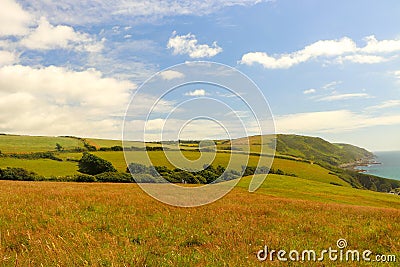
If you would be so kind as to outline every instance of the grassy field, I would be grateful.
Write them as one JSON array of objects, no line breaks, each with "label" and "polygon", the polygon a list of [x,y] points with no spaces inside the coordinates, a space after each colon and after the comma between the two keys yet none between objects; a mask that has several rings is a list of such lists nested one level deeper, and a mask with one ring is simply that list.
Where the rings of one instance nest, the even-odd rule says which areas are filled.
[{"label": "grassy field", "polygon": [[78,167],[76,162],[66,161],[61,162],[48,159],[37,159],[33,160],[23,159],[10,158],[4,157],[0,157],[0,168],[11,167],[16,167],[23,168],[27,170],[32,171],[38,174],[47,177],[56,176],[65,176],[70,175],[77,174]]},{"label": "grassy field", "polygon": [[[334,175],[329,174],[329,171],[318,165],[304,162],[275,158],[273,163],[272,168],[276,169],[280,169],[287,173],[292,173],[301,178],[327,183],[335,183],[343,186],[350,187],[350,185]],[[120,171],[126,171],[126,165],[124,156],[122,152],[95,152],[94,154],[109,161]],[[162,151],[150,151],[147,153],[155,166],[166,166],[173,169],[173,166],[167,159]],[[214,166],[221,165],[226,167],[230,159],[230,153],[217,153],[216,157],[213,163]],[[132,161],[144,164],[147,162],[143,157],[143,152],[131,151],[133,152],[127,152],[129,157]],[[237,168],[236,169],[240,170],[242,161],[243,163],[247,157],[246,155],[237,154],[232,160]],[[197,159],[200,153],[192,151],[182,151],[183,155],[187,158],[193,160]],[[250,155],[248,166],[256,166],[260,157]],[[173,151],[168,153],[172,154],[172,158],[176,158],[180,151]],[[199,162],[197,167],[201,166],[206,162]],[[211,152],[202,152],[206,154]],[[268,161],[264,164],[267,165]]]},{"label": "grassy field", "polygon": [[[177,208],[162,204],[149,197],[134,184],[98,184],[0,181],[0,207],[2,211],[0,218],[0,264],[4,266],[90,266],[260,266],[255,254],[266,245],[271,249],[299,250],[312,249],[319,251],[330,247],[335,248],[338,238],[346,238],[349,249],[369,250],[379,254],[394,254],[400,258],[400,199],[394,196],[306,181],[298,182],[298,178],[271,175],[259,192],[249,193],[243,188],[248,181],[244,180],[239,187],[215,203],[197,208]],[[304,266],[372,266],[364,263],[337,264],[328,261],[321,263],[306,262]],[[282,266],[281,261],[266,262],[273,266]],[[382,266],[399,266],[394,263]]]},{"label": "grassy field", "polygon": [[79,147],[83,148],[83,142],[79,140],[74,138],[62,137],[34,136],[28,136],[6,135],[0,135],[0,151],[3,153],[27,153],[34,152],[55,151],[56,144],[58,143],[65,149],[71,149]]},{"label": "grassy field", "polygon": [[[350,188],[348,184],[319,165],[305,162],[275,158],[272,167],[298,176],[269,175],[259,190],[251,194],[247,190],[251,177],[246,177],[226,196],[212,204],[196,208],[177,208],[160,203],[146,195],[136,184],[120,184],[44,182],[22,182],[0,181],[0,266],[256,266],[260,265],[255,254],[266,245],[273,250],[313,249],[318,252],[329,247],[336,248],[336,241],[340,238],[346,238],[349,249],[370,250],[375,254],[396,254],[397,263],[389,263],[384,266],[397,266],[400,259],[400,198],[394,195]],[[0,167],[21,167],[47,177],[77,174],[78,163],[70,160],[80,160],[82,153],[59,153],[54,154],[63,161],[44,159],[27,160],[0,156]],[[55,144],[60,143],[65,149],[83,146],[83,142],[73,138],[48,137],[0,136],[0,150],[4,153],[24,153],[55,150]],[[92,153],[111,162],[121,173],[127,169],[123,152],[97,152]],[[242,154],[217,153],[212,165],[227,165],[230,158],[240,170],[246,156]],[[148,151],[152,165],[174,167],[162,151]],[[326,261],[322,263],[305,262],[300,265],[308,266],[379,266],[383,264],[352,263],[348,264]],[[97,147],[109,147],[122,144],[118,141],[97,139],[85,139],[88,143]],[[127,153],[129,161],[147,164],[143,152],[133,151]],[[183,156],[191,160],[198,160],[201,153],[194,151],[182,151]],[[248,166],[256,166],[260,156],[250,155]],[[179,161],[180,151],[168,151],[170,159]],[[259,151],[257,138],[252,138],[252,151]],[[261,157],[261,165],[268,165],[269,158]],[[281,261],[266,262],[273,266],[282,266]],[[197,161],[197,168],[210,161]],[[132,146],[141,146],[140,142],[133,142]],[[289,263],[288,266],[297,266],[301,263]],[[240,140],[233,145],[243,146]],[[214,155],[209,152],[204,152],[205,156]],[[147,144],[154,147],[160,144]]]},{"label": "grassy field", "polygon": [[[45,159],[34,160],[20,159],[5,157],[0,157],[0,168],[11,167],[21,167],[47,177],[54,176],[64,176],[77,174],[78,166],[77,162],[69,161],[67,159],[79,160],[83,153],[56,153],[56,156],[64,160],[61,162]],[[280,169],[287,173],[292,173],[301,178],[323,182],[340,184],[344,186],[349,186],[348,184],[336,176],[329,174],[329,171],[317,165],[308,163],[282,159],[276,158],[271,166],[275,169]],[[123,152],[116,152],[112,151],[104,152],[98,151],[92,153],[111,162],[118,171],[125,172],[127,167]],[[152,162],[156,166],[166,166],[170,168],[174,167],[162,151],[149,151],[148,154]],[[215,166],[220,165],[227,166],[231,156],[229,153],[217,153],[213,165]],[[148,163],[143,156],[143,152],[133,151],[127,153],[130,161],[144,164]],[[247,155],[235,154],[232,159],[233,165],[239,170],[247,158]],[[200,153],[193,151],[182,151],[183,156],[191,160],[199,159]],[[249,166],[256,166],[259,160],[259,156],[249,156]],[[179,151],[169,151],[170,159],[177,160],[180,153]],[[193,165],[200,167],[208,161],[200,161]],[[202,153],[212,155],[214,153],[207,152]]]},{"label": "grassy field", "polygon": [[[389,208],[395,208],[400,210],[400,198],[394,195],[347,187],[334,185],[309,179],[305,179],[297,177],[269,174],[266,180],[262,185],[257,192],[259,194],[264,194],[272,196],[295,199],[316,201],[324,203],[331,203],[346,204],[364,206],[384,207]],[[249,177],[244,177],[237,186],[247,190],[250,179]]]}]

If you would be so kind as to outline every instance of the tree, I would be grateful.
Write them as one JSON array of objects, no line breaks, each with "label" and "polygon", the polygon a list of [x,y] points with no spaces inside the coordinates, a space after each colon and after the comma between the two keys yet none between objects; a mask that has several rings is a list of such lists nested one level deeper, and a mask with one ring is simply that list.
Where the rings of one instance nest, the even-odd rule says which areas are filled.
[{"label": "tree", "polygon": [[87,174],[94,175],[106,172],[116,172],[116,170],[110,162],[94,155],[87,152],[84,152],[82,157],[80,161],[79,162],[79,172]]},{"label": "tree", "polygon": [[131,163],[128,165],[127,172],[130,172],[132,174],[145,174],[149,172],[148,167],[142,164],[136,163]]},{"label": "tree", "polygon": [[56,147],[55,147],[57,151],[61,151],[64,150],[62,146],[58,143],[56,143]]}]

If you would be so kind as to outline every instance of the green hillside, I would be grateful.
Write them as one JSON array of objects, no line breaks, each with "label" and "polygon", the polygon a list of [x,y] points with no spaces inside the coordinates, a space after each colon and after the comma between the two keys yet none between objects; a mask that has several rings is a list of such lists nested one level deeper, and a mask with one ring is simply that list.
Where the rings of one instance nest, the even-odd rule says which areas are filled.
[{"label": "green hillside", "polygon": [[25,153],[38,152],[55,151],[56,143],[60,144],[63,148],[67,150],[79,148],[83,148],[84,146],[83,142],[79,138],[63,137],[37,136],[6,135],[1,133],[0,138],[0,149],[1,153]]},{"label": "green hillside", "polygon": [[295,135],[289,135],[277,134],[276,149],[277,153],[287,155],[298,157],[320,163],[325,164],[329,164],[334,166],[338,166],[341,164],[353,162],[359,160],[372,158],[374,154],[362,148],[347,144],[334,144],[322,139],[323,138]]},{"label": "green hillside", "polygon": [[[226,140],[217,141],[217,152],[212,164],[215,168],[219,165],[226,167],[229,161],[233,161],[236,170],[240,171],[245,160],[249,157],[248,166],[257,166],[259,159],[265,157],[265,162],[268,163],[269,154],[260,154],[261,146],[265,145],[271,148],[276,140],[276,156],[271,167],[282,174],[289,174],[302,179],[320,182],[337,186],[352,187],[387,192],[400,186],[400,181],[392,180],[359,173],[353,171],[340,168],[342,164],[373,158],[373,154],[362,148],[347,144],[334,144],[317,137],[279,134],[275,136],[254,136],[241,138],[230,141]],[[81,152],[87,150],[101,158],[110,161],[119,172],[125,172],[127,167],[123,151],[113,151],[109,148],[122,145],[122,141],[90,138],[0,135],[0,168],[13,167],[20,167],[44,177],[65,177],[79,174],[78,169],[78,162],[82,156]],[[172,142],[166,142],[165,146],[169,149],[169,158],[177,160],[182,152],[186,159],[193,161],[199,159],[201,155],[212,159],[214,152],[199,152],[197,141],[180,141],[180,152]],[[165,166],[170,169],[176,168],[169,161],[161,148],[158,148],[147,152],[154,166]],[[152,148],[161,147],[160,143],[145,143],[132,141],[124,144],[129,148],[136,148],[145,147]],[[143,152],[133,150],[128,152],[131,162],[143,164],[147,164],[143,157]],[[200,168],[207,163],[200,160],[194,163],[189,161],[187,168],[192,168],[192,164],[196,164],[196,168]],[[56,150],[56,144],[61,144],[62,150]],[[246,143],[250,143],[250,151],[246,151]]]}]

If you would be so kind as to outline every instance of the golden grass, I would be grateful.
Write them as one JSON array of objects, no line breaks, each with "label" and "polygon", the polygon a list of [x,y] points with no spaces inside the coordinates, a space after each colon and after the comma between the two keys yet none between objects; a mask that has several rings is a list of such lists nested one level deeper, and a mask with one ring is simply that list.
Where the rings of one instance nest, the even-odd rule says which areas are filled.
[{"label": "golden grass", "polygon": [[[273,249],[312,249],[319,250],[334,247],[337,239],[346,238],[351,249],[369,249],[375,253],[386,253],[399,255],[400,247],[400,210],[395,208],[367,207],[270,196],[268,192],[258,193],[248,193],[243,189],[237,188],[220,200],[212,204],[196,208],[182,208],[172,207],[158,202],[149,197],[134,184],[98,184],[0,181],[0,265],[9,266],[100,266],[259,266],[255,253],[266,245]],[[312,264],[308,261],[305,266],[321,266],[321,263]],[[281,262],[273,261],[272,266],[281,266]],[[331,262],[324,262],[325,266],[331,266]],[[354,262],[353,266],[363,265]]]}]

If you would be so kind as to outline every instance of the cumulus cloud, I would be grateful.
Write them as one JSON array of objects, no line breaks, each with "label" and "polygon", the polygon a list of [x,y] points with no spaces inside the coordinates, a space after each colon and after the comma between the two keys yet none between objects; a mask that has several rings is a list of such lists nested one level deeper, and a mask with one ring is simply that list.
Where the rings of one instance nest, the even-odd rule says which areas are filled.
[{"label": "cumulus cloud", "polygon": [[29,13],[24,10],[23,9],[20,4],[13,0],[1,0],[0,17],[0,36],[18,36],[23,35],[27,33],[29,24],[31,23],[32,19]]},{"label": "cumulus cloud", "polygon": [[114,117],[122,115],[129,99],[130,91],[136,87],[132,82],[103,77],[101,73],[95,70],[75,71],[53,66],[41,68],[36,68],[18,65],[0,67],[0,128],[1,132],[40,134],[63,135],[67,134],[108,137],[112,133],[115,138],[115,133],[120,132],[121,120]]},{"label": "cumulus cloud", "polygon": [[333,111],[312,112],[306,113],[300,113],[277,116],[274,118],[277,132],[286,133],[303,133],[330,132],[335,133],[349,131],[361,128],[389,125],[396,125],[400,124],[400,114],[372,116],[366,114],[353,112],[348,110],[335,110]]},{"label": "cumulus cloud", "polygon": [[165,71],[164,71],[160,73],[162,78],[165,80],[170,80],[182,78],[184,77],[184,74],[180,72],[172,70],[167,70]]},{"label": "cumulus cloud", "polygon": [[135,85],[127,81],[119,81],[115,79],[102,77],[101,73],[93,69],[78,72],[59,67],[51,66],[43,68],[35,68],[27,66],[15,65],[13,66],[5,66],[0,69],[0,92],[5,93],[25,92],[39,96],[48,97],[55,103],[63,104],[74,103],[74,105],[87,105],[101,107],[115,106],[115,103],[126,103],[129,96],[128,89],[134,89]]},{"label": "cumulus cloud", "polygon": [[17,62],[18,61],[18,57],[14,52],[6,51],[1,51],[0,49],[0,67],[4,65],[9,65]]},{"label": "cumulus cloud", "polygon": [[362,64],[372,64],[384,62],[392,59],[386,55],[400,51],[400,40],[383,40],[379,41],[373,36],[369,36],[364,39],[367,44],[363,47],[357,47],[356,43],[351,39],[347,37],[344,37],[338,40],[320,40],[312,44],[307,46],[300,50],[289,53],[270,55],[264,52],[252,52],[244,54],[240,62],[241,64],[252,65],[256,63],[261,64],[264,68],[275,69],[283,69],[292,67],[301,63],[320,58],[331,59],[335,62],[339,63],[350,62]]},{"label": "cumulus cloud", "polygon": [[242,64],[251,65],[255,63],[261,64],[266,68],[276,69],[279,68],[289,68],[293,66],[309,60],[315,58],[324,56],[329,57],[341,55],[355,50],[356,44],[349,38],[345,37],[339,40],[328,40],[318,41],[308,46],[301,50],[294,52],[290,54],[286,54],[271,56],[266,53],[262,52],[254,52],[248,53],[243,55],[241,62]]},{"label": "cumulus cloud", "polygon": [[386,58],[382,56],[368,55],[357,54],[355,55],[350,55],[342,57],[338,57],[337,60],[338,63],[342,64],[347,61],[355,63],[366,64],[374,64],[383,62],[391,60],[389,59],[391,58]]},{"label": "cumulus cloud", "polygon": [[185,54],[192,58],[207,58],[212,57],[222,52],[223,49],[217,45],[216,41],[210,46],[206,44],[198,44],[198,39],[197,41],[196,36],[190,33],[186,35],[177,35],[175,31],[172,36],[169,40],[167,46],[168,49],[173,49],[173,54],[178,55],[178,54],[183,55]]},{"label": "cumulus cloud", "polygon": [[31,31],[30,34],[23,38],[20,43],[24,46],[29,49],[41,50],[60,49],[72,49],[91,52],[97,52],[101,50],[103,46],[101,42],[96,42],[89,34],[77,32],[73,28],[69,26],[61,25],[54,26],[49,23],[45,17],[41,17],[36,28]]},{"label": "cumulus cloud", "polygon": [[307,89],[309,90],[305,90],[304,89],[303,94],[311,94],[316,93],[316,90],[314,89]]},{"label": "cumulus cloud", "polygon": [[396,52],[400,51],[400,39],[390,40],[384,40],[378,41],[374,35],[370,35],[372,36],[365,37],[364,39],[367,43],[366,47],[361,48],[361,51],[367,53],[389,53]]},{"label": "cumulus cloud", "polygon": [[187,92],[187,93],[184,94],[187,96],[204,96],[206,95],[206,91],[203,89],[195,89],[197,90]]}]

